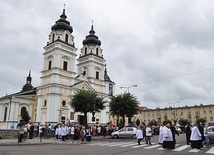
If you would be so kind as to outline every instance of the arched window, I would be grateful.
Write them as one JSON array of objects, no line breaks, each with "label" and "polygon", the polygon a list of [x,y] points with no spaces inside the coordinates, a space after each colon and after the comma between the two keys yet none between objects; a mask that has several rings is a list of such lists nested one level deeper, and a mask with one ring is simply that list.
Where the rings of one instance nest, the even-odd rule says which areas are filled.
[{"label": "arched window", "polygon": [[65,37],[65,42],[69,43],[68,42],[68,34],[66,34]]},{"label": "arched window", "polygon": [[27,110],[26,111],[26,107],[22,107],[21,110],[21,114],[20,112],[21,116],[24,116],[25,115]]},{"label": "arched window", "polygon": [[4,118],[3,122],[6,122],[7,116],[7,107],[5,107]]}]

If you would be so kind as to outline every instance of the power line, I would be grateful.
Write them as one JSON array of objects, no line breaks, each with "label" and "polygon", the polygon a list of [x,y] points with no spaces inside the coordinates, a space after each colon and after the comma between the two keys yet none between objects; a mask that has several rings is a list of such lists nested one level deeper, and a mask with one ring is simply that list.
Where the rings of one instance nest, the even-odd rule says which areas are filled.
[{"label": "power line", "polygon": [[178,75],[171,76],[158,79],[151,80],[142,82],[139,84],[138,82],[138,85],[145,83],[149,83],[154,82],[166,80],[175,78],[187,76],[189,75],[196,74],[208,71],[213,70],[214,70],[214,66],[213,68],[210,68],[202,70],[191,72]]}]

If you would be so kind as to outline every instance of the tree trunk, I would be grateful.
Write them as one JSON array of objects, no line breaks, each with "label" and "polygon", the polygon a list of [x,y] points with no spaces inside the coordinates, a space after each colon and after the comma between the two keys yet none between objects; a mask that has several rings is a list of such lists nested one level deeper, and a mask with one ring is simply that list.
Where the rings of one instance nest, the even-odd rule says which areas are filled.
[{"label": "tree trunk", "polygon": [[123,128],[125,125],[125,116],[122,116],[123,122]]},{"label": "tree trunk", "polygon": [[87,112],[84,112],[84,124],[83,124],[86,128],[87,126]]}]

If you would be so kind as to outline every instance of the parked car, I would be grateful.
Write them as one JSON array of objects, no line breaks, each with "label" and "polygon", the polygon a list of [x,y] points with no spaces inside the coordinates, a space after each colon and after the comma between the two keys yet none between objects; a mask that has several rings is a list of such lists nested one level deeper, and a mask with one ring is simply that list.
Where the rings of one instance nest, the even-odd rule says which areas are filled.
[{"label": "parked car", "polygon": [[134,127],[124,127],[119,130],[111,133],[111,137],[115,139],[118,138],[136,138],[136,133],[137,129]]},{"label": "parked car", "polygon": [[207,129],[208,135],[211,143],[214,143],[214,126],[209,126]]}]

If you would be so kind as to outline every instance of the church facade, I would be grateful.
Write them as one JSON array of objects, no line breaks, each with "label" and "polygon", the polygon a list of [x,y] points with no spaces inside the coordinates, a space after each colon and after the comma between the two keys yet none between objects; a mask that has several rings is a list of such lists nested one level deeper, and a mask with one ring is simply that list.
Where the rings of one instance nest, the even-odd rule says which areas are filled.
[{"label": "church facade", "polygon": [[[75,46],[73,33],[73,28],[70,24],[65,13],[65,9],[63,9],[63,13],[51,28],[51,31],[49,35],[49,40],[44,48],[43,70],[41,72],[41,85],[35,88],[31,84],[31,73],[27,78],[26,83],[20,92],[4,96],[0,98],[0,128],[14,128],[20,120],[22,112],[28,111],[32,122],[39,123],[55,124],[59,122],[65,122],[69,121],[79,123],[77,124],[82,124],[83,120],[83,114],[79,113],[73,111],[69,104],[70,99],[75,93],[77,91],[81,89],[93,91],[104,97],[107,102],[114,93],[115,83],[111,81],[107,73],[106,65],[101,46],[101,42],[95,32],[92,24],[89,33],[83,41],[83,45],[80,51],[81,54],[77,58],[77,49]],[[107,105],[106,108],[100,112],[95,114],[95,119],[92,120],[92,114],[88,113],[88,123],[93,123],[100,124],[109,122],[109,110]]]}]

